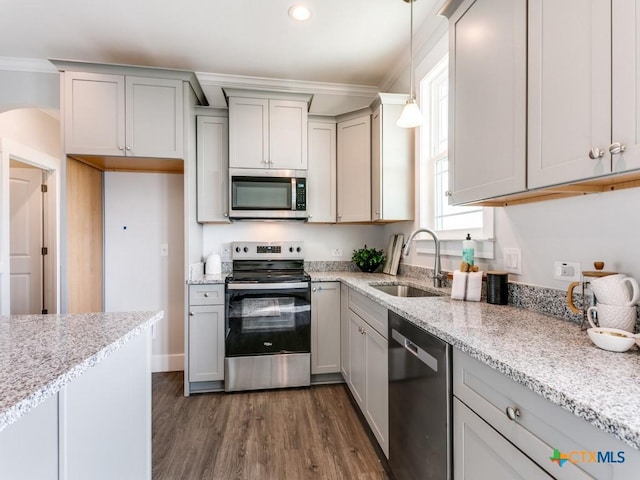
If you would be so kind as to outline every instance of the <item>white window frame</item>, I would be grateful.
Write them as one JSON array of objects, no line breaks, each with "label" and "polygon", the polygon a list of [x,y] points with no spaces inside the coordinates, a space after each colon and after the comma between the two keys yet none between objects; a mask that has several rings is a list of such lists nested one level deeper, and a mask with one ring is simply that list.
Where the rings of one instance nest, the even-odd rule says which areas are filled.
[{"label": "white window frame", "polygon": [[[435,187],[433,164],[427,160],[430,155],[429,146],[431,131],[429,120],[431,113],[425,104],[423,80],[448,57],[448,35],[444,35],[418,65],[415,71],[416,82],[419,86],[417,93],[417,100],[427,120],[420,129],[417,136],[418,163],[416,181],[418,182],[417,189],[420,193],[419,198],[418,212],[419,226],[433,228],[435,224],[435,201],[434,197]],[[467,228],[456,230],[436,230],[441,240],[454,240],[459,241],[464,239],[468,232],[474,240],[494,240],[494,213],[493,208],[483,206],[482,211],[483,223],[482,228],[471,229]],[[457,247],[451,244],[451,251],[456,251]],[[445,244],[442,253],[446,253],[447,248]]]}]

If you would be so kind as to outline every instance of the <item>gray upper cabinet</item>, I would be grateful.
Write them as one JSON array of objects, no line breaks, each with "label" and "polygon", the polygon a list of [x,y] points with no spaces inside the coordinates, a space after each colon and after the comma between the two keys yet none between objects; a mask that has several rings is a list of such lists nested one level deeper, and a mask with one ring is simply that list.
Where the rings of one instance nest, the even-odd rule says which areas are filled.
[{"label": "gray upper cabinet", "polygon": [[205,116],[197,116],[197,221],[202,223],[215,222],[229,222],[228,211],[228,119],[223,117]]},{"label": "gray upper cabinet", "polygon": [[66,71],[64,75],[64,126],[65,150],[67,154],[164,158],[183,158],[184,115],[183,104],[183,84],[182,80],[98,73]]},{"label": "gray upper cabinet", "polygon": [[640,19],[638,3],[629,1],[613,1],[612,6],[612,115],[612,145],[618,143],[625,146],[625,150],[620,154],[613,154],[612,161],[612,171],[616,173],[640,168]]},{"label": "gray upper cabinet", "polygon": [[608,150],[611,138],[611,0],[530,0],[529,5],[529,96],[528,188],[537,188],[600,176],[611,172],[611,157]]},{"label": "gray upper cabinet", "polygon": [[371,123],[371,220],[375,222],[408,221],[413,219],[414,205],[414,129],[410,129],[398,127],[396,123],[409,96],[398,94],[379,94],[373,105],[374,108]]},{"label": "gray upper cabinet", "polygon": [[337,163],[338,167],[337,184],[337,223],[366,222],[371,222],[371,115],[367,113],[350,119],[338,122],[337,127]]},{"label": "gray upper cabinet", "polygon": [[268,98],[261,96],[245,96],[236,91],[229,90],[229,167],[234,168],[307,170],[307,131],[308,101],[304,99]]},{"label": "gray upper cabinet", "polygon": [[466,0],[450,15],[450,65],[449,92],[450,106],[449,129],[449,191],[451,204],[461,204],[522,191],[526,189],[526,50],[527,16],[525,0],[504,1],[500,0]]},{"label": "gray upper cabinet", "polygon": [[316,120],[308,122],[308,160],[307,199],[308,223],[336,223],[336,123]]}]

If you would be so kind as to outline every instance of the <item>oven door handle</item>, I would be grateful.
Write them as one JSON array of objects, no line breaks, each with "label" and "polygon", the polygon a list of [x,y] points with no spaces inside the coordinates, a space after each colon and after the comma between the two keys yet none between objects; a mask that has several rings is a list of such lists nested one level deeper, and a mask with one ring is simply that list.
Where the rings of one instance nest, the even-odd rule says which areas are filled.
[{"label": "oven door handle", "polygon": [[274,290],[297,289],[309,288],[309,282],[284,282],[282,283],[238,283],[240,284],[231,283],[227,284],[227,290]]}]

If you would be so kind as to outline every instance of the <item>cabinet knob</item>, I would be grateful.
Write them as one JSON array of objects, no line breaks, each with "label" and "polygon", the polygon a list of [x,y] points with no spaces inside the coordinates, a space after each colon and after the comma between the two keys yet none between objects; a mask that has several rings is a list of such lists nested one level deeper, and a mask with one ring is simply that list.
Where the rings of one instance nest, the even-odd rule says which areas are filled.
[{"label": "cabinet knob", "polygon": [[339,214],[337,216],[338,219],[342,218],[342,216],[343,215]]},{"label": "cabinet knob", "polygon": [[209,297],[209,293],[205,292],[204,295],[205,298],[208,298]]},{"label": "cabinet knob", "polygon": [[590,159],[597,159],[601,158],[604,154],[604,150],[601,149],[597,147],[594,147],[590,149],[588,154]]},{"label": "cabinet knob", "polygon": [[612,143],[609,147],[609,152],[612,154],[617,154],[621,153],[625,151],[626,147],[624,144],[620,144],[619,142],[614,142],[616,143]]},{"label": "cabinet knob", "polygon": [[189,314],[190,316],[194,316],[196,314],[192,311],[190,311]]},{"label": "cabinet knob", "polygon": [[506,414],[510,420],[514,421],[517,419],[516,418],[520,417],[520,412],[518,408],[513,408],[515,407],[508,406],[506,409]]},{"label": "cabinet knob", "polygon": [[228,217],[228,213],[224,213],[223,215],[224,217]]},{"label": "cabinet knob", "polygon": [[309,213],[308,218],[312,218],[312,215],[310,214]]},{"label": "cabinet knob", "polygon": [[453,195],[452,192],[448,191],[445,191],[444,195],[447,197],[451,197]]},{"label": "cabinet knob", "polygon": [[312,292],[316,292],[318,290],[315,288],[316,287],[312,288]]},{"label": "cabinet knob", "polygon": [[130,151],[131,149],[131,147],[127,145],[126,148],[127,151]]},{"label": "cabinet knob", "polygon": [[123,149],[125,148],[121,145],[117,145],[119,146],[117,148],[121,151],[125,150]]}]

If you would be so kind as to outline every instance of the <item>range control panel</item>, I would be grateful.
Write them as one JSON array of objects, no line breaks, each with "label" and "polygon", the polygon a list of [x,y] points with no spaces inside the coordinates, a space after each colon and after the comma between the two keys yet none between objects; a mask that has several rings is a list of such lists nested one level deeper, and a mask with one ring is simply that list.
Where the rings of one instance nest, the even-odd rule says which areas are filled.
[{"label": "range control panel", "polygon": [[296,242],[232,242],[231,247],[232,260],[258,260],[281,259],[293,259],[304,260],[304,253],[303,242],[300,241]]}]

